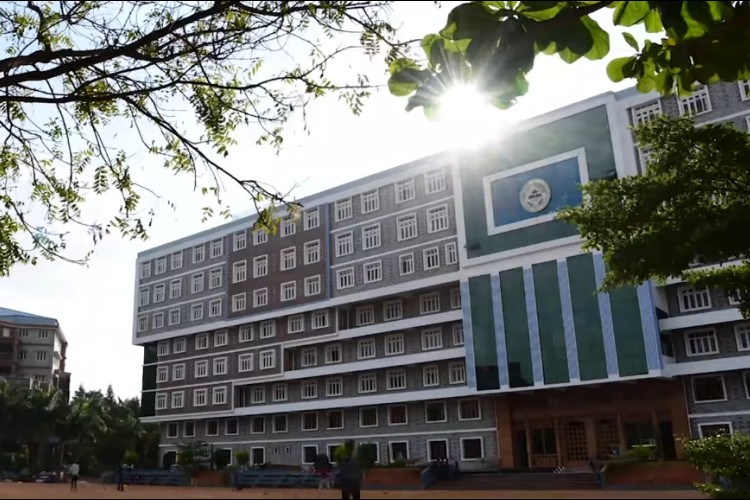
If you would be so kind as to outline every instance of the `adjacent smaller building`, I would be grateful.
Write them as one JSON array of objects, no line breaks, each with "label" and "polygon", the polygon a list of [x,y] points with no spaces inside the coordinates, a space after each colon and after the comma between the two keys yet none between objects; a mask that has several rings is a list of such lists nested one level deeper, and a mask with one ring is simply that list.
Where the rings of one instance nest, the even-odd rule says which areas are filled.
[{"label": "adjacent smaller building", "polygon": [[56,319],[0,307],[0,376],[9,382],[40,387],[57,387],[69,395],[70,373],[66,372],[66,361],[67,341]]}]

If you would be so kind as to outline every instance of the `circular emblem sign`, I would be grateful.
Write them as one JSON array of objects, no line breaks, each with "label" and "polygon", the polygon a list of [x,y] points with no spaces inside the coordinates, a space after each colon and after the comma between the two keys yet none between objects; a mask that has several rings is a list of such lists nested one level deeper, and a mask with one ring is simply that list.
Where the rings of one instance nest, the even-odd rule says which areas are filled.
[{"label": "circular emblem sign", "polygon": [[551,190],[549,184],[545,181],[541,179],[530,179],[523,187],[520,192],[520,202],[523,208],[529,212],[534,213],[542,211],[549,205],[551,198]]}]

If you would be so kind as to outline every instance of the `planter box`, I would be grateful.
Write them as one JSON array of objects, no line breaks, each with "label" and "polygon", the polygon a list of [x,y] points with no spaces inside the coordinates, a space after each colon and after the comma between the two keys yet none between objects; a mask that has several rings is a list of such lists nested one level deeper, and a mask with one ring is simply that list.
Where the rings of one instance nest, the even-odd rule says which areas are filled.
[{"label": "planter box", "polygon": [[704,481],[704,475],[685,461],[667,461],[665,462],[617,462],[608,464],[605,474],[605,486],[641,486],[674,487],[681,486],[692,488],[694,483]]},{"label": "planter box", "polygon": [[201,487],[221,487],[229,484],[228,475],[225,471],[209,470],[198,472],[193,478],[193,485]]},{"label": "planter box", "polygon": [[365,473],[363,480],[363,486],[389,486],[393,487],[398,486],[405,486],[416,487],[421,484],[421,470],[417,468],[373,468]]}]

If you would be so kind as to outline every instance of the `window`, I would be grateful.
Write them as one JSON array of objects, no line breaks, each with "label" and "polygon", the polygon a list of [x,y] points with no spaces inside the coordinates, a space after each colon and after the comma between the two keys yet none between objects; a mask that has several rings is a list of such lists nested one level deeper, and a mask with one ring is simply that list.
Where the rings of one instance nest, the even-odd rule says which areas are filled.
[{"label": "window", "polygon": [[211,241],[210,246],[210,257],[213,258],[220,257],[223,253],[223,240],[219,239]]},{"label": "window", "polygon": [[358,377],[358,392],[361,394],[369,393],[373,393],[377,392],[377,378],[375,373],[369,373],[365,374],[360,374]]},{"label": "window", "polygon": [[317,445],[307,445],[302,447],[302,464],[310,464],[314,463],[318,453],[317,449]]},{"label": "window", "polygon": [[195,389],[193,393],[194,398],[193,403],[194,406],[206,406],[208,403],[208,393],[207,389]]},{"label": "window", "polygon": [[379,210],[379,193],[377,189],[361,194],[361,213],[365,214]]},{"label": "window", "polygon": [[463,324],[459,323],[460,324],[454,324],[452,328],[452,342],[454,346],[460,346],[464,345],[464,337]]},{"label": "window", "polygon": [[314,241],[306,242],[304,245],[304,264],[307,265],[319,262],[320,260],[320,243],[319,239]]},{"label": "window", "polygon": [[174,252],[171,256],[171,266],[172,270],[174,270],[182,268],[183,262],[183,255],[182,251]]},{"label": "window", "polygon": [[304,230],[308,230],[319,227],[319,211],[318,207],[313,209],[309,209],[304,212]]},{"label": "window", "polygon": [[706,402],[723,401],[727,399],[724,384],[723,376],[719,375],[709,375],[705,376],[693,377],[692,381],[694,398],[695,402]]},{"label": "window", "polygon": [[250,400],[251,404],[261,404],[265,403],[265,386],[255,386],[252,387]]},{"label": "window", "polygon": [[247,248],[247,234],[245,230],[233,233],[233,251],[238,251]]},{"label": "window", "polygon": [[196,361],[194,365],[194,378],[203,378],[208,376],[208,360],[202,360],[200,361]]},{"label": "window", "polygon": [[287,385],[282,383],[278,384],[274,384],[272,388],[272,398],[274,402],[286,401],[288,397],[287,392]]},{"label": "window", "polygon": [[304,280],[305,292],[305,296],[309,296],[316,295],[321,293],[321,279],[319,275],[315,276],[307,277]]},{"label": "window", "polygon": [[165,299],[165,285],[163,284],[159,284],[154,287],[154,303],[163,302]]},{"label": "window", "polygon": [[353,234],[350,230],[350,232],[340,233],[335,236],[336,257],[340,257],[348,255],[353,253]]},{"label": "window", "polygon": [[328,412],[327,417],[328,415],[327,429],[344,429],[344,416],[342,410],[334,410]]},{"label": "window", "polygon": [[652,161],[652,157],[653,149],[649,147],[643,147],[638,149],[639,162],[641,167],[641,172],[645,172],[651,163]]},{"label": "window", "polygon": [[[157,382],[159,383],[168,382],[168,367],[166,366],[160,366],[157,370]],[[25,351],[21,351],[24,355],[25,355]],[[19,359],[21,359],[21,356],[19,356]],[[19,351],[19,355],[21,354]]]},{"label": "window", "polygon": [[290,218],[286,218],[281,221],[281,237],[285,237],[293,235],[296,233],[296,224],[294,220]]},{"label": "window", "polygon": [[155,260],[155,274],[162,274],[166,272],[166,257],[160,257]]},{"label": "window", "polygon": [[232,298],[232,312],[236,312],[243,311],[247,308],[247,296],[245,292],[233,295]]},{"label": "window", "polygon": [[317,398],[318,387],[317,380],[307,380],[302,382],[301,387],[301,399],[313,399]]},{"label": "window", "polygon": [[710,437],[721,435],[732,435],[732,424],[728,422],[726,423],[704,423],[698,424],[699,434],[701,438]]},{"label": "window", "polygon": [[408,253],[410,254],[399,255],[399,274],[403,276],[414,273],[415,272],[414,253]]},{"label": "window", "polygon": [[437,327],[423,330],[421,334],[422,340],[422,350],[426,351],[429,350],[441,349],[443,346],[442,331],[442,327]]},{"label": "window", "polygon": [[166,341],[160,341],[157,346],[157,355],[160,356],[164,356],[169,355],[170,349],[170,345],[168,340],[164,340]]},{"label": "window", "polygon": [[395,370],[390,370],[386,372],[386,390],[400,390],[406,388],[406,371],[403,369],[397,369]]},{"label": "window", "polygon": [[440,296],[438,292],[434,292],[426,294],[420,295],[420,315],[436,313],[440,312]]},{"label": "window", "polygon": [[244,353],[238,355],[238,372],[248,372],[253,370],[253,353]]},{"label": "window", "polygon": [[214,358],[213,363],[213,375],[227,375],[227,357],[220,357],[218,358]]},{"label": "window", "polygon": [[397,405],[388,407],[388,424],[392,426],[399,425],[404,425],[408,424],[408,413],[406,405]]},{"label": "window", "polygon": [[400,441],[398,442],[389,442],[389,459],[391,462],[398,461],[405,461],[409,459],[408,445],[408,441]]},{"label": "window", "polygon": [[140,264],[139,273],[140,279],[149,278],[151,274],[151,263],[149,262],[145,262]]},{"label": "window", "polygon": [[356,322],[357,326],[363,326],[372,324],[375,322],[374,311],[374,305],[358,306],[356,312]]},{"label": "window", "polygon": [[636,106],[631,109],[632,119],[633,125],[636,127],[647,123],[662,114],[661,104],[659,100],[655,100]]},{"label": "window", "polygon": [[[27,359],[27,352],[25,351],[18,351],[18,359],[19,361],[23,361]],[[167,368],[165,367],[161,367],[158,369],[164,368],[166,374]]]},{"label": "window", "polygon": [[436,365],[428,365],[423,367],[423,387],[432,387],[439,386],[440,384],[439,367]]},{"label": "window", "polygon": [[273,350],[260,351],[260,369],[262,370],[271,369],[275,368],[275,351]]},{"label": "window", "polygon": [[424,173],[425,185],[425,193],[429,195],[445,190],[446,187],[444,171],[442,170],[435,170]]},{"label": "window", "polygon": [[[170,438],[175,438],[179,437],[179,424],[174,422],[172,422],[167,424],[167,437]],[[164,395],[165,407],[166,409],[166,395]]]},{"label": "window", "polygon": [[461,309],[462,305],[461,297],[461,293],[459,288],[451,289],[450,293],[451,309]]},{"label": "window", "polygon": [[232,282],[235,283],[242,282],[246,281],[247,277],[247,262],[244,260],[237,262],[233,263],[232,270]]},{"label": "window", "polygon": [[743,80],[738,82],[740,93],[741,100],[745,101],[749,99],[750,99],[750,80]]},{"label": "window", "polygon": [[354,286],[354,268],[348,268],[337,270],[337,289],[343,289],[350,288]]},{"label": "window", "polygon": [[335,221],[340,221],[348,219],[353,216],[352,201],[350,197],[349,199],[337,201],[335,204]]},{"label": "window", "polygon": [[254,416],[251,421],[251,428],[250,430],[251,434],[261,434],[265,433],[265,416]]},{"label": "window", "polygon": [[253,232],[253,245],[259,245],[268,242],[268,232],[264,229],[258,229]]},{"label": "window", "polygon": [[746,351],[750,350],[750,323],[739,323],[734,326],[735,335],[737,343],[737,347],[738,351]]},{"label": "window", "polygon": [[378,282],[382,280],[382,261],[376,261],[364,264],[363,265],[363,273],[364,283],[368,284],[371,283]]},{"label": "window", "polygon": [[690,357],[715,354],[719,353],[719,348],[715,330],[711,329],[707,329],[703,330],[698,330],[689,332],[685,332],[685,343],[686,355]]},{"label": "window", "polygon": [[219,432],[219,424],[217,420],[210,420],[206,422],[206,430],[205,432],[206,436],[218,436]]},{"label": "window", "polygon": [[288,420],[287,415],[273,415],[273,433],[284,433],[288,432]]},{"label": "window", "polygon": [[147,316],[143,316],[138,318],[138,325],[137,330],[138,332],[142,332],[148,329],[148,318]]},{"label": "window", "polygon": [[699,115],[710,112],[712,109],[708,89],[705,85],[698,85],[690,96],[678,98],[678,104],[681,115]]},{"label": "window", "polygon": [[185,379],[185,366],[184,362],[179,364],[174,364],[172,368],[172,377],[173,381],[180,381]]},{"label": "window", "polygon": [[191,320],[193,321],[197,321],[203,319],[203,305],[202,303],[198,303],[196,304],[192,304],[191,307]]},{"label": "window", "polygon": [[185,337],[181,337],[174,339],[173,352],[175,354],[184,353],[186,349],[186,341]]},{"label": "window", "polygon": [[253,258],[253,277],[256,278],[266,276],[268,272],[268,255],[264,255]]},{"label": "window", "polygon": [[228,332],[225,328],[224,330],[219,330],[214,333],[214,347],[220,347],[228,345]]},{"label": "window", "polygon": [[208,334],[206,333],[201,333],[203,334],[198,334],[195,338],[195,348],[196,350],[200,350],[207,349],[209,345],[208,340]]},{"label": "window", "polygon": [[152,326],[154,329],[163,328],[164,326],[164,313],[159,312],[161,313],[155,313],[153,316],[153,322]]},{"label": "window", "polygon": [[296,248],[288,248],[281,251],[281,257],[280,270],[283,271],[294,269],[296,266]]},{"label": "window", "polygon": [[474,461],[483,459],[483,439],[478,437],[476,438],[461,438],[461,461]]},{"label": "window", "polygon": [[318,414],[315,412],[302,413],[302,431],[314,431],[318,429]]},{"label": "window", "polygon": [[253,307],[262,307],[268,304],[268,288],[258,289],[253,291]]},{"label": "window", "polygon": [[184,391],[177,391],[172,393],[172,398],[171,407],[174,408],[182,408],[184,405]]},{"label": "window", "polygon": [[227,388],[222,386],[223,387],[214,387],[212,390],[212,395],[213,405],[223,405],[227,403]]},{"label": "window", "polygon": [[196,294],[202,292],[204,288],[204,273],[198,273],[191,276],[191,293]]},{"label": "window", "polygon": [[143,307],[148,305],[149,303],[150,295],[149,290],[148,288],[144,288],[139,290],[139,307]]},{"label": "window", "polygon": [[292,334],[296,333],[300,333],[304,331],[304,315],[295,315],[289,317],[287,321],[287,329],[288,333]]},{"label": "window", "polygon": [[447,204],[442,206],[433,208],[427,210],[428,233],[433,233],[443,231],[449,229],[449,221]]},{"label": "window", "polygon": [[679,288],[678,293],[680,312],[690,312],[707,309],[711,308],[711,302],[709,288],[696,289],[689,286],[684,286]]},{"label": "window", "polygon": [[259,330],[259,335],[260,339],[266,339],[275,337],[276,333],[275,328],[275,320],[265,320],[260,323]]},{"label": "window", "polygon": [[454,385],[458,384],[462,384],[466,383],[466,374],[465,363],[461,361],[449,363],[449,383]]},{"label": "window", "polygon": [[200,245],[193,248],[193,263],[199,263],[204,261],[205,259],[205,245]]},{"label": "window", "polygon": [[362,229],[362,249],[367,250],[379,247],[381,246],[381,228],[380,224],[374,224],[376,225],[367,226]]},{"label": "window", "polygon": [[445,245],[445,261],[446,265],[453,265],[458,263],[457,247],[455,242],[452,242]]},{"label": "window", "polygon": [[216,317],[222,315],[222,299],[214,299],[209,302],[209,317]]},{"label": "window", "polygon": [[402,241],[412,239],[418,237],[417,222],[417,217],[415,213],[397,218],[397,240]]},{"label": "window", "polygon": [[404,338],[403,334],[393,334],[385,337],[385,355],[387,356],[403,354],[405,350],[404,342]]},{"label": "window", "polygon": [[239,424],[237,418],[232,418],[234,419],[229,419],[225,421],[225,435],[237,435],[239,432]]},{"label": "window", "polygon": [[317,349],[314,347],[309,347],[302,349],[301,354],[301,365],[304,369],[304,367],[311,367],[317,365]]},{"label": "window", "polygon": [[239,327],[238,334],[240,344],[241,343],[252,341],[254,337],[253,333],[253,329],[252,325],[243,325]]},{"label": "window", "polygon": [[440,266],[439,251],[437,247],[429,248],[423,251],[423,266],[424,270],[429,270],[438,268]]},{"label": "window", "polygon": [[170,281],[169,292],[169,299],[175,299],[181,297],[182,283],[182,279],[177,279]]},{"label": "window", "polygon": [[323,329],[328,327],[328,311],[317,311],[312,313],[311,317],[312,329],[316,330],[317,329]]},{"label": "window", "polygon": [[343,395],[343,381],[341,377],[326,378],[326,397],[335,397]]},{"label": "window", "polygon": [[397,300],[388,301],[384,303],[384,321],[390,321],[397,320],[401,319],[403,314],[402,301],[399,299]]},{"label": "window", "polygon": [[342,361],[341,344],[329,344],[325,346],[325,355],[324,359],[326,364],[340,363]]},{"label": "window", "polygon": [[293,281],[289,282],[283,283],[280,285],[281,297],[281,301],[290,301],[296,299],[296,282]]},{"label": "window", "polygon": [[459,420],[477,420],[481,419],[481,415],[480,404],[478,399],[466,399],[458,401],[458,408]]},{"label": "window", "polygon": [[372,427],[378,427],[378,408],[361,408],[359,411],[359,426],[363,428]]},{"label": "window", "polygon": [[46,361],[47,357],[47,352],[43,351],[37,351],[36,356],[36,360],[39,361]]},{"label": "window", "polygon": [[405,180],[396,182],[395,185],[395,199],[396,203],[400,203],[414,199],[416,195],[415,188],[414,179],[410,178]]},{"label": "window", "polygon": [[425,404],[425,423],[439,423],[447,421],[446,408],[445,402],[429,402]]},{"label": "window", "polygon": [[[162,410],[167,409],[167,394],[163,393],[157,393],[155,400],[155,406],[156,410]],[[176,435],[172,436],[171,435],[168,437],[176,437]]]}]

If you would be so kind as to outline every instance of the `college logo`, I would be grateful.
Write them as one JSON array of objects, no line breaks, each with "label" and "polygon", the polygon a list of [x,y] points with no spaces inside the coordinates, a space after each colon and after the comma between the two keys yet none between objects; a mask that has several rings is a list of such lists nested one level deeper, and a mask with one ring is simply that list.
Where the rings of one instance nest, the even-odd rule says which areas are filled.
[{"label": "college logo", "polygon": [[548,206],[551,200],[551,189],[548,183],[542,179],[535,178],[528,181],[522,188],[519,195],[521,205],[527,212],[536,213],[542,211]]}]

